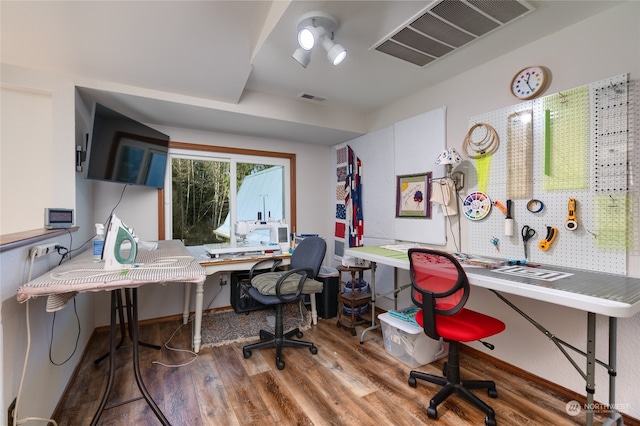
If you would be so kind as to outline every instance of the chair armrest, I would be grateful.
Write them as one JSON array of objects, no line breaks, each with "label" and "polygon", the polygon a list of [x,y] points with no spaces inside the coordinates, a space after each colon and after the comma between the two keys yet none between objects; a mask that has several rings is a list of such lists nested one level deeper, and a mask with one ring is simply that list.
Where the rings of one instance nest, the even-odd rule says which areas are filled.
[{"label": "chair armrest", "polygon": [[421,303],[412,297],[415,304],[421,308],[423,323],[423,328],[426,335],[434,339],[438,339],[441,337],[437,334],[435,325],[436,319],[436,313],[434,293],[432,292],[421,289],[414,286],[413,289],[421,294],[422,298],[422,303]]},{"label": "chair armrest", "polygon": [[277,267],[279,267],[282,262],[282,259],[264,259],[254,264],[256,265],[253,265],[249,272],[249,278],[247,279],[251,280],[256,272],[265,268],[261,265],[271,262],[273,263],[270,268],[270,272],[274,272]]},{"label": "chair armrest", "polygon": [[[276,296],[283,302],[287,303],[299,298],[302,293],[303,287],[306,280],[314,271],[310,268],[296,268],[287,271],[280,276],[276,283]],[[281,294],[281,285],[286,279],[286,278],[294,274],[299,274],[300,276],[296,292],[287,294],[288,298]]]}]

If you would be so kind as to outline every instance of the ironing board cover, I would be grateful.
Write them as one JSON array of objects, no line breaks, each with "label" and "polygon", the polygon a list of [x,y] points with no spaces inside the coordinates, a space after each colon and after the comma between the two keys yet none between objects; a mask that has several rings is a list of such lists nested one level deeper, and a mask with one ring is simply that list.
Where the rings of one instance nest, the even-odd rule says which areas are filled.
[{"label": "ironing board cover", "polygon": [[159,241],[157,250],[139,250],[135,260],[139,266],[131,269],[113,270],[104,270],[104,261],[93,263],[92,250],[87,250],[63,264],[20,287],[17,291],[17,300],[22,303],[32,297],[43,296],[51,296],[58,300],[54,304],[62,304],[74,297],[77,293],[91,291],[106,291],[123,288],[135,288],[147,284],[177,282],[194,283],[203,282],[206,277],[205,271],[178,239],[169,241]]}]

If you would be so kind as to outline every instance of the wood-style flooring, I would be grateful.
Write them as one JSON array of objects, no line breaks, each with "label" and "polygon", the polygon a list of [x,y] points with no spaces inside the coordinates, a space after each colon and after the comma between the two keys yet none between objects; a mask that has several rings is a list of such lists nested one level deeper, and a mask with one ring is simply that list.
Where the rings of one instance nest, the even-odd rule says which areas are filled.
[{"label": "wood-style flooring", "polygon": [[[420,424],[455,425],[484,425],[484,415],[457,396],[451,397],[438,408],[438,420],[429,419],[425,411],[430,399],[438,390],[438,386],[419,381],[415,389],[407,384],[410,368],[385,352],[380,331],[369,332],[363,345],[345,329],[336,328],[335,319],[319,319],[318,325],[305,332],[303,339],[313,341],[318,347],[318,354],[313,356],[307,348],[284,348],[285,370],[276,370],[274,349],[255,350],[249,359],[243,359],[242,343],[202,349],[193,363],[175,369],[154,363],[179,364],[187,362],[193,357],[189,353],[169,351],[165,346],[160,350],[140,347],[140,365],[146,387],[172,425],[412,425]],[[573,418],[564,409],[569,399],[509,372],[467,349],[461,355],[462,378],[495,379],[499,396],[495,399],[488,398],[486,391],[477,391],[479,396],[494,408],[498,425],[584,425],[586,417],[584,411]],[[89,425],[105,390],[109,359],[95,365],[93,361],[108,350],[108,332],[101,332],[94,335],[74,378],[54,415],[60,426]],[[102,415],[99,425],[158,425],[158,420],[142,398],[126,404],[121,403],[141,396],[131,368],[132,349],[128,342],[116,352],[117,372],[107,409]],[[178,319],[140,325],[140,341],[162,345],[176,332],[169,346],[187,349],[191,344],[191,325],[181,326]],[[440,375],[444,359],[418,369]]]}]

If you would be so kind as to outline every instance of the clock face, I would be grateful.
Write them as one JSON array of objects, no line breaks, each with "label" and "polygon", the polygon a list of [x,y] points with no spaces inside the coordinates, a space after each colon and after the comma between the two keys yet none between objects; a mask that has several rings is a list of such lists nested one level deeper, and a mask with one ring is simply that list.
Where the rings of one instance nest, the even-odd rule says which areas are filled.
[{"label": "clock face", "polygon": [[547,84],[547,73],[543,68],[535,66],[533,67],[529,67],[519,71],[513,79],[511,85],[511,90],[514,96],[524,100],[531,99],[539,95],[545,88]]}]

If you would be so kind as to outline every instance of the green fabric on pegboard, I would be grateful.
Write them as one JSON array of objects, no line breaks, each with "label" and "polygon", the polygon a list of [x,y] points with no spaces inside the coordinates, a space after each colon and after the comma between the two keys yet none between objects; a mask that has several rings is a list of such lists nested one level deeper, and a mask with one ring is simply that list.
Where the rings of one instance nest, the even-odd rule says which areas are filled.
[{"label": "green fabric on pegboard", "polygon": [[588,187],[589,168],[588,151],[590,136],[589,122],[590,118],[588,87],[584,86],[546,97],[543,100],[542,111],[549,110],[549,142],[544,145],[549,148],[549,152],[544,152],[545,165],[546,170],[542,181],[544,190],[579,189],[584,189]]},{"label": "green fabric on pegboard", "polygon": [[489,177],[489,173],[491,161],[491,155],[485,155],[487,156],[480,157],[475,160],[478,182],[478,190],[481,192],[486,193],[486,190]]},{"label": "green fabric on pegboard", "polygon": [[600,195],[596,197],[596,217],[595,246],[600,249],[617,250],[626,250],[627,246],[627,223],[628,219],[627,212],[628,195]]}]

